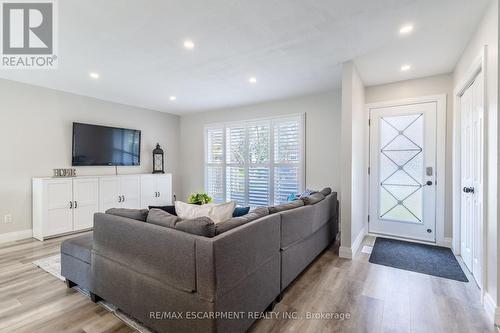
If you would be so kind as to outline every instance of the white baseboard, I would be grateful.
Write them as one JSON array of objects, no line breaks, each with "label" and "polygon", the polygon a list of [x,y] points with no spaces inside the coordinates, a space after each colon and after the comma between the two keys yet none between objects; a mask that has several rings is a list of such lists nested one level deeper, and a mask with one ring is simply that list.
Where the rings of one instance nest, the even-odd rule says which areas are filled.
[{"label": "white baseboard", "polygon": [[452,238],[448,237],[445,237],[443,241],[438,241],[437,244],[439,246],[450,248],[452,248]]},{"label": "white baseboard", "polygon": [[4,243],[9,242],[32,238],[33,233],[31,228],[26,230],[17,231],[3,234],[0,234],[0,243]]},{"label": "white baseboard", "polygon": [[353,258],[358,251],[359,248],[366,234],[366,229],[364,226],[357,236],[353,243],[351,247],[341,246],[339,249],[339,257],[347,259],[353,259]]},{"label": "white baseboard", "polygon": [[496,326],[500,326],[500,308],[498,308],[495,302],[489,293],[486,292],[484,295],[484,308],[488,317],[493,321]]}]

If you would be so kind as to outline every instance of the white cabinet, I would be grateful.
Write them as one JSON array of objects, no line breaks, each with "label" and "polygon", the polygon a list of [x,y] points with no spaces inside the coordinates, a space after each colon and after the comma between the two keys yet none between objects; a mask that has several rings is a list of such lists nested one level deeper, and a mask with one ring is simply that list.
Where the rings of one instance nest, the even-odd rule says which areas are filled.
[{"label": "white cabinet", "polygon": [[33,236],[40,240],[69,233],[91,229],[93,225],[93,220],[95,212],[103,212],[111,208],[124,208],[135,209],[172,204],[172,174],[153,175],[129,175],[62,178],[33,178]]},{"label": "white cabinet", "polygon": [[95,213],[99,211],[98,190],[99,192],[99,182],[97,178],[85,178],[79,179],[77,178],[73,180],[73,197],[74,201],[73,210],[73,218],[74,230],[79,230],[88,229],[93,227],[93,217]]},{"label": "white cabinet", "polygon": [[34,237],[40,240],[53,236],[92,228],[93,224],[93,214],[98,211],[98,178],[84,178],[76,179],[37,179],[33,180],[33,233]]},{"label": "white cabinet", "polygon": [[140,207],[140,176],[120,176],[120,195],[122,196],[120,204],[120,208],[139,209]]},{"label": "white cabinet", "polygon": [[172,178],[171,174],[155,174],[150,175],[141,175],[141,208],[146,209],[150,206],[163,206],[172,204]]},{"label": "white cabinet", "polygon": [[140,185],[141,177],[133,175],[134,176],[119,176],[99,177],[99,186],[100,188],[99,193],[100,207],[99,211],[104,212],[111,208],[121,208],[140,209]]}]

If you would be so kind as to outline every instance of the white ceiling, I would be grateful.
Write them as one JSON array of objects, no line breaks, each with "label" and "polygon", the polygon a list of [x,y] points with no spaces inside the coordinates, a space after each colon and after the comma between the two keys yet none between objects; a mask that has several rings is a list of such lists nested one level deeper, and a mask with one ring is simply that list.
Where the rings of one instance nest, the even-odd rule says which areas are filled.
[{"label": "white ceiling", "polygon": [[[59,0],[59,68],[55,70],[0,70],[0,77],[126,104],[179,114],[189,112],[254,103],[330,90],[341,86],[341,62],[354,59],[366,85],[370,85],[451,72],[467,42],[471,37],[490,0],[217,0],[153,0],[141,1],[119,0]],[[415,24],[415,30],[410,36],[402,38],[397,34],[400,26],[409,22]],[[188,38],[195,42],[196,48],[190,51],[183,48],[183,41]],[[412,70],[402,73],[399,69],[403,63],[412,63]],[[100,80],[89,79],[89,72],[99,72]],[[259,82],[254,85],[248,83],[249,76],[256,76]],[[169,100],[170,94],[177,97],[175,103]]]}]

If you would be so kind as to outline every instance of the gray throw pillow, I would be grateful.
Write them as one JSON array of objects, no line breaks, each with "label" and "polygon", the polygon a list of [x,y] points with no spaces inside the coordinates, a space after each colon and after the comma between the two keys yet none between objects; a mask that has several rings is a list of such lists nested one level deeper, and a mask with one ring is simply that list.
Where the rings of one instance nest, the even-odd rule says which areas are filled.
[{"label": "gray throw pillow", "polygon": [[215,224],[210,218],[206,217],[201,217],[193,219],[185,220],[180,220],[175,223],[175,229],[186,232],[192,234],[201,236],[210,237],[210,238],[215,236]]},{"label": "gray throw pillow", "polygon": [[136,209],[114,208],[110,208],[112,209],[109,209],[104,213],[108,214],[127,218],[132,219],[139,220],[145,222],[148,216],[149,211],[145,209],[142,210]]},{"label": "gray throw pillow", "polygon": [[301,200],[295,200],[277,206],[273,206],[269,207],[269,213],[272,214],[288,210],[301,207],[304,206],[304,202]]},{"label": "gray throw pillow", "polygon": [[217,223],[215,227],[215,231],[216,235],[218,235],[235,228],[250,222],[261,218],[269,215],[269,209],[266,207],[259,207],[245,215],[240,217],[235,217],[223,222]]},{"label": "gray throw pillow", "polygon": [[328,187],[324,188],[324,189],[319,192],[325,196],[325,197],[332,193],[332,191],[330,187]]},{"label": "gray throw pillow", "polygon": [[305,205],[312,205],[317,203],[325,199],[325,197],[322,193],[318,192],[306,197],[302,198],[301,201],[303,201]]},{"label": "gray throw pillow", "polygon": [[168,213],[161,209],[151,209],[149,212],[146,222],[149,223],[161,226],[167,227],[174,228],[176,223],[180,220],[177,216]]}]

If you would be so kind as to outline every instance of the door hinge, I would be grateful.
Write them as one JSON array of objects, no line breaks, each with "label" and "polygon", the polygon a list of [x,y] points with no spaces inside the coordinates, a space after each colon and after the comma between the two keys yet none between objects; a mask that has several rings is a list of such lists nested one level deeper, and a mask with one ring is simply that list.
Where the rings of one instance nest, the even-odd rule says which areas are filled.
[{"label": "door hinge", "polygon": [[370,167],[368,167],[368,175],[370,175]]},{"label": "door hinge", "polygon": [[368,126],[371,126],[371,119],[368,119]]},{"label": "door hinge", "polygon": [[370,215],[368,215],[368,222],[370,222]]}]

